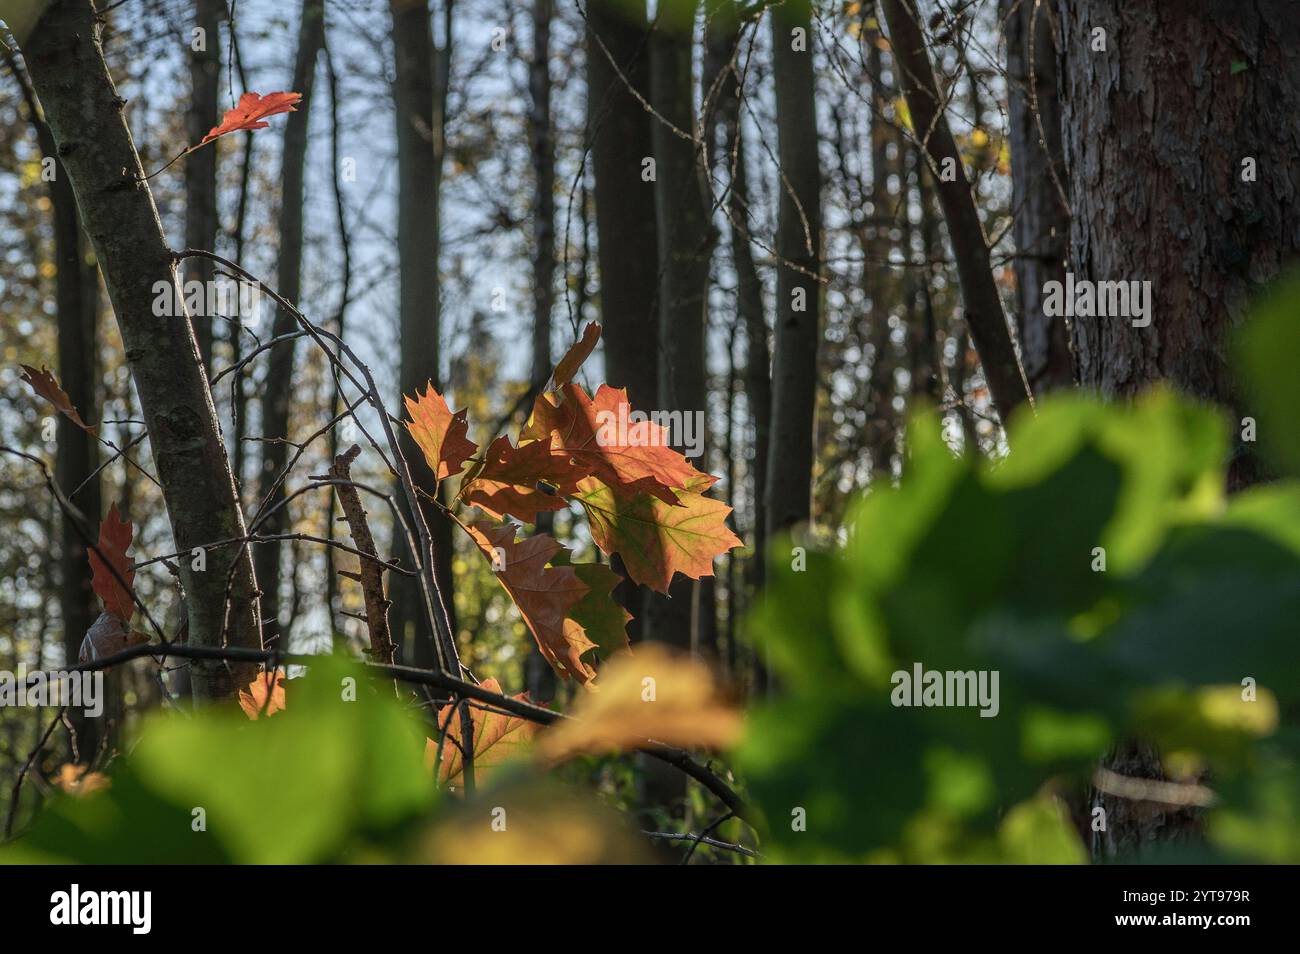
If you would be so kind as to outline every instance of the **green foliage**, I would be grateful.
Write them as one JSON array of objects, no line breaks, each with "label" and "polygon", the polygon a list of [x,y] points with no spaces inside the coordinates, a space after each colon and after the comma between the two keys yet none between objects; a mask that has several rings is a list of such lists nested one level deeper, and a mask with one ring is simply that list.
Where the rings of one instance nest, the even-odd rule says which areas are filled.
[{"label": "green foliage", "polygon": [[1296,414],[1300,404],[1300,374],[1297,370],[1297,343],[1300,339],[1300,270],[1275,285],[1253,309],[1251,319],[1242,329],[1236,340],[1236,354],[1250,401],[1244,412],[1257,420],[1260,445],[1279,472],[1300,477],[1300,435],[1297,431]]},{"label": "green foliage", "polygon": [[[86,797],[57,796],[45,807],[29,832],[0,851],[4,862],[170,863],[185,862],[300,863],[339,859],[356,840],[391,833],[436,806],[432,775],[423,766],[424,737],[419,725],[388,692],[341,659],[323,657],[307,677],[291,680],[292,703],[270,719],[250,721],[234,706],[189,717],[172,713],[153,715],[142,729],[136,746],[111,773],[111,789]],[[193,831],[195,808],[204,809],[206,831]],[[355,684],[354,702],[345,700],[345,687]]]},{"label": "green foliage", "polygon": [[[1209,820],[1213,843],[1233,857],[1300,859],[1295,755],[1276,732],[1279,707],[1300,702],[1294,622],[1300,611],[1300,485],[1276,485],[1223,500],[1224,427],[1218,414],[1158,389],[1128,408],[1081,397],[1063,398],[1014,423],[1009,439],[1014,452],[999,465],[956,458],[932,431],[912,426],[909,465],[899,488],[877,490],[859,505],[843,549],[808,555],[806,571],[774,558],[769,590],[750,623],[755,636],[768,647],[783,692],[753,718],[738,758],[770,826],[770,850],[790,860],[840,860],[1060,862],[1086,860],[1085,847],[1053,793],[1082,794],[1098,760],[1119,737],[1149,737],[1165,752],[1166,767],[1191,779],[1208,767],[1222,801]],[[917,662],[926,670],[998,672],[998,715],[982,718],[978,706],[896,707],[891,701],[894,672],[910,673]],[[1256,701],[1243,698],[1247,677],[1258,685]],[[806,832],[791,818],[806,811]]]}]

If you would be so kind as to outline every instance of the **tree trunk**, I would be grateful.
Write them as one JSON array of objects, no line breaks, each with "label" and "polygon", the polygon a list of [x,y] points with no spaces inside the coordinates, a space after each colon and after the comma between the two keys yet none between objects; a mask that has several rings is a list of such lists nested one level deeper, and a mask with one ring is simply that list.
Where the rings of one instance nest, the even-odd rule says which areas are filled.
[{"label": "tree trunk", "polygon": [[[1169,380],[1186,392],[1232,407],[1239,399],[1229,362],[1227,334],[1246,313],[1249,297],[1300,252],[1300,126],[1300,59],[1295,56],[1300,30],[1293,3],[1270,0],[1247,6],[1196,0],[1170,7],[1125,5],[1109,0],[1085,5],[1067,3],[1062,6],[1062,121],[1071,176],[1071,268],[1077,281],[1151,281],[1152,313],[1149,327],[1136,327],[1124,318],[1075,317],[1072,328],[1081,385],[1112,395],[1131,396],[1155,380]],[[1229,471],[1232,487],[1249,483],[1259,475],[1254,458],[1243,453]],[[1105,51],[1092,49],[1098,29],[1104,30]]]},{"label": "tree trunk", "polygon": [[[750,240],[752,224],[748,213],[750,200],[745,143],[740,114],[741,91],[738,74],[732,63],[733,52],[740,37],[740,24],[724,20],[725,7],[712,12],[714,26],[709,35],[709,54],[715,64],[711,72],[722,77],[716,96],[716,120],[722,131],[722,167],[729,186],[727,197],[731,260],[736,286],[736,309],[745,334],[746,350],[743,376],[747,407],[754,428],[753,453],[748,469],[753,491],[754,508],[751,541],[755,556],[748,565],[747,580],[756,590],[762,587],[765,578],[766,524],[765,498],[771,421],[771,361],[762,285],[754,260]],[[733,487],[731,491],[734,501],[738,491]],[[713,84],[705,83],[706,94]]]},{"label": "tree trunk", "polygon": [[[308,126],[317,59],[324,42],[324,0],[303,0],[292,88],[303,95],[297,109],[286,116],[282,157],[277,292],[292,304],[300,302],[303,241],[303,199]],[[291,340],[271,349],[262,401],[263,454],[258,493],[264,512],[274,512],[258,527],[259,533],[271,536],[284,533],[289,520],[288,509],[280,505],[287,498],[282,474],[288,459],[289,422],[297,341]],[[279,604],[282,547],[277,539],[256,545],[257,577],[262,587],[261,610],[266,642],[286,650],[288,630],[280,631]],[[297,326],[293,315],[277,308],[271,337],[288,334]]]},{"label": "tree trunk", "polygon": [[[1166,380],[1192,395],[1233,407],[1239,397],[1229,361],[1227,336],[1247,311],[1249,297],[1300,252],[1300,168],[1294,160],[1300,145],[1300,60],[1293,54],[1300,41],[1300,22],[1291,3],[1267,0],[1248,6],[1197,0],[1164,7],[1099,0],[1085,5],[1065,2],[1060,7],[1062,128],[1071,189],[1070,267],[1077,281],[1150,281],[1150,325],[1136,328],[1127,317],[1074,317],[1072,332],[1081,385],[1126,399],[1158,380]],[[1185,836],[1196,820],[1192,814],[1123,803],[1110,795],[1097,795],[1110,823],[1106,848],[1133,850]],[[1119,746],[1107,766],[1128,776],[1165,779],[1158,753],[1139,739]],[[1254,458],[1243,452],[1228,472],[1230,489],[1245,486],[1261,476]]]},{"label": "tree trunk", "polygon": [[965,316],[978,352],[994,405],[1005,422],[1016,407],[1030,397],[1011,338],[999,294],[992,275],[989,248],[960,155],[947,122],[920,26],[914,0],[882,0],[881,5],[890,34],[895,62],[911,116],[914,133],[920,140],[936,170],[936,186],[957,265]]},{"label": "tree trunk", "polygon": [[1045,283],[1065,280],[1065,263],[1070,217],[1063,189],[1067,187],[1061,144],[1061,112],[1057,89],[1057,53],[1053,25],[1055,14],[1050,4],[1041,0],[1000,0],[999,17],[1004,24],[1006,46],[1009,140],[1012,176],[1013,235],[1016,247],[1017,325],[1022,364],[1032,392],[1037,395],[1072,386],[1074,375],[1067,328],[1064,319],[1046,315],[1043,305]]},{"label": "tree trunk", "polygon": [[[217,124],[219,91],[222,62],[220,50],[220,20],[224,17],[225,5],[221,0],[195,0],[194,29],[202,31],[199,38],[190,35],[191,98],[186,120],[187,140],[196,144]],[[218,225],[216,170],[218,143],[195,152],[185,160],[186,215],[185,230],[185,247],[214,251]],[[205,370],[211,375],[215,316],[204,313],[191,316]],[[206,313],[207,289],[214,276],[215,263],[210,259],[194,258],[185,261],[183,272],[186,283],[199,281],[205,290],[202,300]],[[204,49],[193,49],[200,42]]]},{"label": "tree trunk", "polygon": [[776,247],[778,257],[771,425],[766,494],[767,532],[775,534],[810,519],[812,470],[814,464],[813,433],[817,383],[817,353],[820,334],[821,189],[810,12],[808,0],[792,0],[770,10],[774,52],[773,65],[776,100],[780,193]]},{"label": "tree trunk", "polygon": [[[16,56],[6,51],[5,61],[20,85],[42,155],[54,160],[54,176],[50,183],[54,246],[59,380],[72,405],[86,422],[97,423],[100,417],[97,333],[99,305],[99,271],[79,220],[75,195],[31,83]],[[65,664],[76,664],[83,637],[98,616],[86,546],[73,521],[65,516],[61,521],[59,602],[62,621]],[[90,522],[85,529],[94,535],[101,517],[101,481],[95,474],[99,456],[98,441],[63,414],[57,415],[55,479]],[[81,751],[93,753],[98,743],[95,720],[83,719],[81,710],[70,709]]]},{"label": "tree trunk", "polygon": [[[440,359],[440,324],[441,302],[439,282],[441,190],[445,151],[445,119],[452,47],[452,1],[446,0],[443,7],[444,44],[436,49],[426,0],[390,0],[395,58],[394,90],[398,152],[398,239],[400,270],[400,325],[399,408],[402,395],[414,395],[430,383],[441,390]],[[433,634],[415,580],[397,575],[391,578],[392,628],[404,659],[417,666],[433,667],[437,658]],[[451,522],[431,503],[421,502],[432,539],[434,568],[444,608],[455,634],[451,565],[453,551]],[[401,433],[403,453],[411,463],[412,480],[427,494],[434,494],[435,478],[409,434]],[[415,562],[403,543],[398,548],[408,566]]]},{"label": "tree trunk", "polygon": [[[102,269],[141,404],[177,550],[187,552],[214,541],[244,536],[244,523],[194,336],[183,307],[174,263],[123,114],[123,106],[104,61],[93,8],[89,0],[55,0],[47,9],[23,52],[78,203],[83,223]],[[206,553],[206,569],[198,572],[189,558],[178,561],[189,610],[191,644],[261,647],[253,567],[247,549],[224,547]],[[252,666],[193,662],[194,696],[200,700],[227,697],[252,679]],[[173,318],[154,314],[156,282],[168,283],[179,313]]]},{"label": "tree trunk", "polygon": [[[532,216],[534,244],[532,266],[533,303],[531,387],[539,393],[546,386],[552,370],[551,341],[555,286],[554,216],[555,154],[551,123],[551,80],[549,71],[550,33],[553,5],[552,0],[534,0],[532,15],[533,45],[529,70],[530,113],[529,127],[534,187]],[[539,701],[553,699],[558,679],[534,640],[530,640],[528,656],[525,663],[525,684],[531,698]],[[553,513],[538,513],[536,528],[538,533],[551,533],[554,521]]]},{"label": "tree trunk", "polygon": [[[693,16],[683,9],[678,18],[661,17],[651,47],[652,103],[660,118],[651,125],[657,176],[654,185],[660,281],[658,291],[658,395],[654,408],[689,415],[707,412],[706,324],[711,240],[702,159],[692,138],[695,133],[692,71]],[[703,606],[699,582],[678,575],[667,594],[651,594],[646,607],[647,637],[690,650],[704,631],[703,616],[713,608]],[[698,462],[707,471],[707,461]]]},{"label": "tree trunk", "polygon": [[[650,50],[644,3],[618,0],[588,0],[587,9],[586,57],[588,88],[588,135],[593,173],[601,317],[607,382],[626,389],[632,406],[646,411],[654,407],[658,388],[658,246],[654,183],[645,179],[645,160],[654,158],[650,118],[642,104],[650,99]],[[645,631],[642,607],[646,591],[625,579],[615,590],[615,598],[635,616],[627,631],[634,642]],[[611,566],[623,576],[621,560],[612,557]]]},{"label": "tree trunk", "polygon": [[[632,407],[652,408],[658,388],[658,346],[657,315],[658,253],[654,182],[643,180],[644,160],[654,157],[650,118],[641,102],[650,100],[650,48],[643,4],[593,0],[588,3],[587,59],[589,137],[593,169],[606,378],[614,386],[627,388]],[[641,99],[627,88],[629,83]]]}]

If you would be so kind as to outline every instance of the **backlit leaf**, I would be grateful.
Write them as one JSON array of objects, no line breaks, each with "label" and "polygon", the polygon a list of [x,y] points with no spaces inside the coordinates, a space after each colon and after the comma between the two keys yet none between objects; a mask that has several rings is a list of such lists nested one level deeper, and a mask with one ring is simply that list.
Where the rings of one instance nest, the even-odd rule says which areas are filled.
[{"label": "backlit leaf", "polygon": [[235,107],[226,111],[220,124],[212,128],[198,145],[203,145],[219,137],[237,131],[265,128],[270,124],[263,120],[273,115],[295,111],[302,97],[299,92],[274,92],[263,96],[255,92],[245,92]]},{"label": "backlit leaf", "polygon": [[264,716],[269,717],[286,708],[285,687],[285,674],[277,669],[273,673],[261,671],[246,689],[241,689],[239,693],[239,705],[249,719],[256,720]]},{"label": "backlit leaf", "polygon": [[595,322],[590,322],[585,328],[581,337],[568,351],[556,366],[552,378],[553,386],[561,387],[571,382],[577,371],[593,351],[601,335],[601,326]]},{"label": "backlit leaf", "polygon": [[464,409],[453,414],[442,395],[433,388],[430,381],[423,393],[414,398],[405,397],[405,405],[411,420],[404,423],[419,446],[429,467],[439,481],[460,472],[465,461],[477,451],[477,446],[467,438],[468,423]]},{"label": "backlit leaf", "polygon": [[526,523],[535,523],[538,513],[562,510],[568,505],[563,495],[572,494],[584,473],[565,456],[554,454],[546,442],[535,441],[516,447],[503,435],[492,442],[485,453],[482,465],[468,471],[459,494],[466,503],[476,506],[497,519],[510,515]]},{"label": "backlit leaf", "polygon": [[[524,718],[496,711],[488,711],[475,703],[469,706],[473,738],[473,778],[481,784],[485,773],[489,773],[531,743],[540,726]],[[437,722],[441,735],[441,754],[439,758],[439,743],[427,739],[425,754],[426,763],[431,769],[437,764],[439,783],[451,787],[463,786],[464,761],[462,751],[462,727],[459,705],[448,705],[437,708]],[[484,689],[498,693],[503,692],[497,680],[488,678],[481,684]],[[530,702],[527,692],[511,697],[522,702]]]},{"label": "backlit leaf", "polygon": [[553,452],[568,457],[588,474],[613,487],[650,493],[666,503],[675,503],[675,492],[695,481],[709,479],[670,446],[668,430],[632,410],[624,390],[601,384],[593,401],[579,385],[567,384],[558,391],[542,395],[536,401],[533,414],[521,435],[521,440],[549,440]]},{"label": "backlit leaf", "polygon": [[580,658],[597,645],[588,638],[582,626],[569,616],[574,608],[590,591],[571,567],[547,565],[564,548],[547,534],[538,534],[521,541],[515,541],[516,527],[510,523],[499,528],[481,520],[467,528],[491,564],[497,577],[513,600],[547,661],[562,676],[586,684],[595,676],[595,670]]},{"label": "backlit leaf", "polygon": [[[742,543],[725,524],[732,508],[699,492],[686,491],[675,494],[675,504],[669,504],[646,493],[627,495],[617,493],[609,486],[596,479],[588,478],[580,483],[575,497],[588,513],[593,539],[606,554],[619,553],[632,580],[665,593],[676,571],[695,580],[713,574],[713,559]],[[706,488],[711,481],[694,481],[692,487]]]}]

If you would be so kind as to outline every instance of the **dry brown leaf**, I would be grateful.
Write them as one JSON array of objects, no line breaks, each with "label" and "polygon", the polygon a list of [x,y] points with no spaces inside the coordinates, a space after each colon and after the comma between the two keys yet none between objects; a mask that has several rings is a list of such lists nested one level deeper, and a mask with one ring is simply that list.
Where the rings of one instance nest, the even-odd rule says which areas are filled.
[{"label": "dry brown leaf", "polygon": [[43,366],[39,371],[32,367],[24,364],[21,379],[29,384],[36,393],[52,403],[59,412],[63,414],[79,427],[93,435],[97,433],[97,427],[84,423],[69,397],[59,384],[53,373]]},{"label": "dry brown leaf", "polygon": [[79,663],[87,663],[108,657],[135,645],[147,642],[148,638],[145,634],[133,630],[116,615],[108,611],[103,611],[85,634],[79,650]]}]

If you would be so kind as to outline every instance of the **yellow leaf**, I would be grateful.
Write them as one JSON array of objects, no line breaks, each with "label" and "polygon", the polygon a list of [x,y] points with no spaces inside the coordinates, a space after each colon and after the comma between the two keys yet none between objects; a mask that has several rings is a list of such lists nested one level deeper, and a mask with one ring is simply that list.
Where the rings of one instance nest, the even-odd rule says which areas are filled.
[{"label": "yellow leaf", "polygon": [[256,720],[263,715],[268,717],[286,708],[284,681],[284,672],[276,670],[273,676],[265,671],[258,674],[247,690],[241,690],[239,694],[239,704],[249,719]]},{"label": "yellow leaf", "polygon": [[[481,784],[485,772],[495,769],[531,741],[540,726],[521,717],[484,709],[478,705],[469,705],[473,733],[474,779]],[[427,739],[425,754],[426,764],[431,768],[438,764],[438,779],[441,784],[458,787],[463,783],[462,731],[459,706],[449,705],[437,709],[437,722],[441,733],[441,760],[438,756],[439,744]],[[497,680],[489,678],[481,684],[484,689],[499,693],[501,689]],[[511,698],[526,702],[530,701],[526,692]]]},{"label": "yellow leaf", "polygon": [[537,742],[543,758],[555,762],[583,753],[600,753],[639,747],[648,739],[675,746],[726,747],[735,741],[741,729],[741,713],[723,699],[709,669],[697,660],[674,654],[655,644],[642,643],[630,654],[623,654],[611,661],[600,677],[598,692],[581,697],[575,705],[572,719],[562,720],[542,732]]},{"label": "yellow leaf", "polygon": [[55,785],[66,793],[79,798],[110,787],[110,780],[100,772],[89,771],[87,766],[65,763],[60,768],[53,780]]}]

